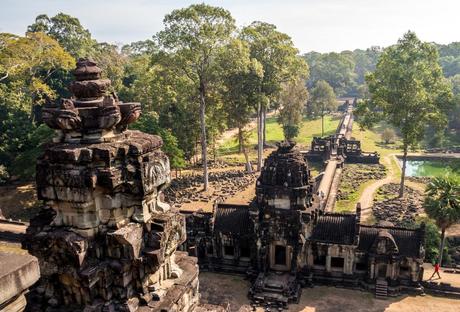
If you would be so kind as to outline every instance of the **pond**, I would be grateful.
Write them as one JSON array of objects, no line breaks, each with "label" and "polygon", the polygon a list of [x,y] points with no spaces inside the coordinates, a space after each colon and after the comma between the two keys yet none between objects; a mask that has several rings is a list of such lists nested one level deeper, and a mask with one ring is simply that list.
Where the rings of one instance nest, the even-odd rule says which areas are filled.
[{"label": "pond", "polygon": [[[406,166],[406,176],[414,176],[425,177],[423,176],[434,177],[444,176],[447,174],[460,178],[460,159],[419,160],[413,159],[408,159]],[[402,159],[399,158],[400,166],[402,166]]]}]

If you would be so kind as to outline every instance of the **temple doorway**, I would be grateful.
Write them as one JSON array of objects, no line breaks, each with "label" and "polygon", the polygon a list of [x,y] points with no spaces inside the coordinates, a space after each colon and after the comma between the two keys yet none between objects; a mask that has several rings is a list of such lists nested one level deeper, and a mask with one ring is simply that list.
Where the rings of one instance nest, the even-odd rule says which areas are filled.
[{"label": "temple doorway", "polygon": [[378,267],[377,278],[386,278],[387,272],[387,265],[385,264],[379,264]]},{"label": "temple doorway", "polygon": [[278,271],[286,271],[290,270],[292,254],[292,247],[281,243],[273,243],[270,247],[270,269]]},{"label": "temple doorway", "polygon": [[280,265],[285,266],[286,264],[286,248],[287,247],[278,245],[276,246],[275,247],[275,265]]}]

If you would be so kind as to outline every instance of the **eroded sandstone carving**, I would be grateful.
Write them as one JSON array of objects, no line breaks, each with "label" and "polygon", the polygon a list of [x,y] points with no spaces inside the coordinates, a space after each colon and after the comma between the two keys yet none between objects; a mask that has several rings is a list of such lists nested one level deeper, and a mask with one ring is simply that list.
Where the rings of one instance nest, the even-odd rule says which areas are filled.
[{"label": "eroded sandstone carving", "polygon": [[47,125],[56,130],[57,135],[37,162],[37,186],[38,196],[46,205],[38,216],[31,221],[24,247],[40,260],[41,278],[29,297],[28,303],[31,311],[191,311],[198,303],[198,272],[196,259],[176,250],[186,237],[184,218],[162,201],[162,189],[170,182],[169,159],[161,150],[162,142],[160,137],[126,129],[128,124],[134,122],[140,116],[140,103],[121,103],[114,93],[110,93],[110,80],[101,78],[101,70],[91,60],[79,60],[74,74],[76,79],[69,87],[75,97],[63,100],[57,105],[50,105],[43,110],[43,118]]}]

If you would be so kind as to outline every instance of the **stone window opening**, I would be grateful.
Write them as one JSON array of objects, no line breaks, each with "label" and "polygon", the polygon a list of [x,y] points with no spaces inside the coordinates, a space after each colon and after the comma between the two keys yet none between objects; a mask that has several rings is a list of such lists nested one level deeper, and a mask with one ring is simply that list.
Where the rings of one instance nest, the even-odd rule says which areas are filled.
[{"label": "stone window opening", "polygon": [[344,258],[340,257],[331,257],[331,269],[334,270],[338,271],[342,271],[344,267]]},{"label": "stone window opening", "polygon": [[368,269],[368,263],[366,261],[362,260],[358,261],[360,262],[357,262],[355,267],[356,271],[367,271]]},{"label": "stone window opening", "polygon": [[235,255],[235,249],[232,237],[230,236],[224,235],[222,238],[223,252],[223,256],[226,258],[233,258]]},{"label": "stone window opening", "polygon": [[250,251],[249,242],[246,240],[241,240],[240,243],[240,256],[241,258],[245,258],[249,259],[250,257]]},{"label": "stone window opening", "polygon": [[406,264],[402,264],[399,269],[399,276],[402,277],[410,277],[410,267]]},{"label": "stone window opening", "polygon": [[313,261],[313,265],[316,266],[326,267],[326,262],[327,248],[326,248],[323,246],[321,246],[313,245],[313,254],[314,256]]},{"label": "stone window opening", "polygon": [[234,255],[234,246],[230,245],[224,245],[224,256],[231,257],[235,256]]}]

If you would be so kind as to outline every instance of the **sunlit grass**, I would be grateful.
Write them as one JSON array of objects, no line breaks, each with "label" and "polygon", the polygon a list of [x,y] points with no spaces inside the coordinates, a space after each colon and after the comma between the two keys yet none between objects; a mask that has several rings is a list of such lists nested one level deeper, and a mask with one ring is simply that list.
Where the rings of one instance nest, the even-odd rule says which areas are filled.
[{"label": "sunlit grass", "polygon": [[384,129],[387,128],[383,123],[376,125],[373,129],[369,130],[370,129],[361,130],[358,122],[355,122],[353,126],[352,137],[361,142],[361,149],[366,152],[378,152],[382,156],[386,156],[390,154],[400,152],[401,142],[397,136],[394,143],[388,144],[384,144],[382,141],[381,135]]},{"label": "sunlit grass", "polygon": [[[299,130],[299,135],[294,139],[301,148],[307,148],[310,146],[312,138],[315,136],[321,136],[321,119],[310,120],[304,119]],[[267,136],[266,141],[268,144],[273,145],[277,142],[284,140],[283,130],[280,124],[277,122],[276,117],[269,117],[266,122],[266,132]],[[228,155],[238,153],[238,142],[236,136],[225,141],[219,146],[218,151],[219,155]],[[337,127],[339,122],[339,117],[326,116],[324,121],[325,135],[329,135],[335,133]],[[252,129],[249,139],[249,151],[251,155],[254,154],[255,147],[257,144],[257,129]]]},{"label": "sunlit grass", "polygon": [[[376,181],[374,180],[369,180],[359,186],[358,189],[352,192],[349,192],[348,199],[344,200],[337,200],[335,206],[334,211],[337,212],[355,212],[356,208],[356,205],[365,189],[370,185]],[[349,191],[351,190],[343,189],[341,190],[345,191]]]}]

